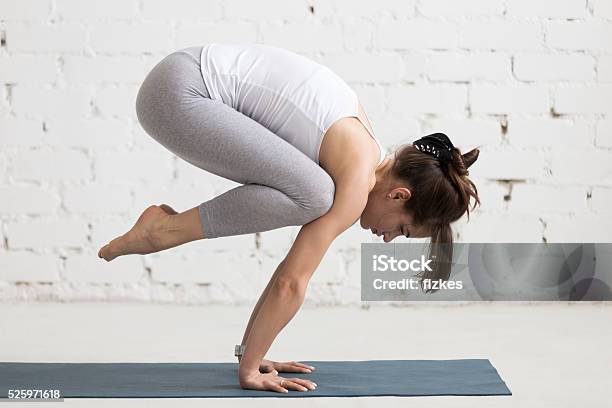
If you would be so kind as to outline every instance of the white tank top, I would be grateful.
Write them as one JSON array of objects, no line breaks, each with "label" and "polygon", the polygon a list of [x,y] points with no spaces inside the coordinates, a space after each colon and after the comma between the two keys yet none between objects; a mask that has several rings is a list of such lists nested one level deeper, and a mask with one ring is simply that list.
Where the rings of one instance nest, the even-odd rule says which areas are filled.
[{"label": "white tank top", "polygon": [[[342,79],[329,68],[303,56],[285,49],[261,44],[237,43],[208,43],[201,51],[201,69],[205,85],[212,99],[218,100],[255,120],[292,145],[319,164],[319,152],[324,135],[334,122],[343,117],[355,117],[359,119],[358,96]],[[364,123],[364,126],[379,146],[380,153],[379,165],[385,157],[385,149]]]}]

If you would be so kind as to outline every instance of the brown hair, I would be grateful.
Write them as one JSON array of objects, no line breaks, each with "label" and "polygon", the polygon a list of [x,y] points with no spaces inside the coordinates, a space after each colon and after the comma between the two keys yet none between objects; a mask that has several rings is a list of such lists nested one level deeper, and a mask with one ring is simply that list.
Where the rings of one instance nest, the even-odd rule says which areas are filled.
[{"label": "brown hair", "polygon": [[[391,175],[407,184],[413,194],[406,203],[405,210],[412,215],[415,223],[419,226],[427,227],[431,232],[431,243],[429,256],[432,261],[431,271],[425,271],[420,274],[422,286],[424,280],[448,280],[451,270],[453,236],[450,224],[460,218],[466,213],[469,221],[470,199],[475,198],[472,212],[480,202],[476,186],[468,177],[469,173],[467,169],[477,160],[480,151],[477,147],[462,155],[458,148],[452,148],[452,160],[447,164],[447,168],[443,169],[440,161],[436,158],[415,148],[411,143],[400,147],[395,153],[395,161],[390,171]],[[434,292],[438,289],[429,288],[424,293]]]}]

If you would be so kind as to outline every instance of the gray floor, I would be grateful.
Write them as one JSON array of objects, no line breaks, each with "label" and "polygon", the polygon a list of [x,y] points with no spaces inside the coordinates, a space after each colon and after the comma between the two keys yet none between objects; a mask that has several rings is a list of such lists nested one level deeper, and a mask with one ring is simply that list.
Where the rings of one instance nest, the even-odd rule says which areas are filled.
[{"label": "gray floor", "polygon": [[[395,407],[528,407],[608,407],[612,396],[612,303],[554,303],[524,304],[499,302],[443,306],[424,303],[409,307],[373,307],[366,311],[348,307],[332,308],[303,308],[281,334],[269,352],[271,359],[324,360],[489,358],[514,395],[499,397],[418,397],[312,398],[284,400],[273,398],[239,399],[67,399],[62,403],[48,403],[43,406],[140,407],[174,406],[178,407],[233,406],[266,407],[282,406]],[[233,345],[241,339],[250,311],[248,307],[210,306],[181,306],[95,303],[61,304],[0,304],[0,361],[95,362],[210,362],[233,361]],[[41,403],[19,403],[19,407],[38,406]]]}]

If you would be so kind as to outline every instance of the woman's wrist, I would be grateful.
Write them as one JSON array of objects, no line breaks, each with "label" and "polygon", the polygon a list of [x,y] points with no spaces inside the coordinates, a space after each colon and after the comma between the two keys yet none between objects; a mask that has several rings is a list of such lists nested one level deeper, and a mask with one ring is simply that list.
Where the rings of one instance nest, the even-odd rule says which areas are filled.
[{"label": "woman's wrist", "polygon": [[261,374],[260,373],[259,368],[246,367],[240,366],[238,370],[238,376],[240,380],[248,379],[249,378],[253,376]]},{"label": "woman's wrist", "polygon": [[261,359],[257,360],[257,359],[250,358],[244,359],[245,355],[240,356],[239,369],[239,375],[253,373],[259,373],[259,369],[261,364]]}]

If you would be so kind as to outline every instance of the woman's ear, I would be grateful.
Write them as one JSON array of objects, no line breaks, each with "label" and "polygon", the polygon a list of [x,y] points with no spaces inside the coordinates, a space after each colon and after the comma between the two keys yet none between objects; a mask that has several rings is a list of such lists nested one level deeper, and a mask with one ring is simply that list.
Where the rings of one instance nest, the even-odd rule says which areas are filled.
[{"label": "woman's ear", "polygon": [[392,198],[406,201],[410,199],[411,197],[411,192],[408,188],[404,187],[399,187],[392,190],[391,195]]}]

